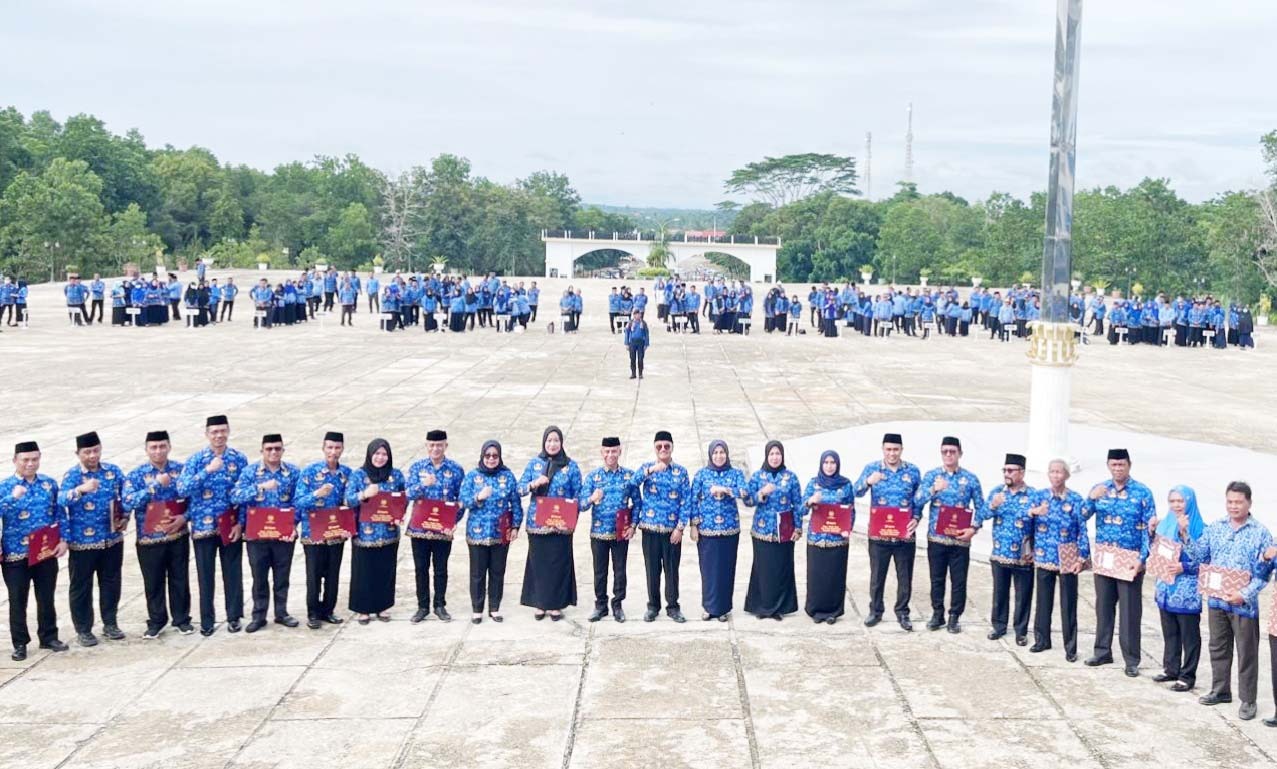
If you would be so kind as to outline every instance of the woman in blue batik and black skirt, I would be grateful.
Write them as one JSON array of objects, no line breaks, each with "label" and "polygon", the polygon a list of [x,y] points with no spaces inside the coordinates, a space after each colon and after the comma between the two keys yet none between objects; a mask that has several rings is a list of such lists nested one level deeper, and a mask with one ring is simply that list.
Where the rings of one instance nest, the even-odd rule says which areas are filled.
[{"label": "woman in blue batik and black skirt", "polygon": [[794,572],[794,542],[802,534],[801,520],[804,508],[800,499],[801,489],[796,476],[785,467],[783,444],[778,441],[771,441],[766,444],[764,466],[749,479],[748,498],[756,505],[751,532],[753,559],[748,590],[744,605],[745,611],[761,619],[771,618],[777,620],[798,610],[796,584]]},{"label": "woman in blue batik and black skirt", "polygon": [[[389,621],[389,617],[383,613],[394,605],[398,545],[400,534],[397,523],[357,522],[355,535],[352,540],[352,561],[349,592],[349,609],[356,613],[359,624],[366,625],[373,616],[380,621]],[[382,492],[404,492],[405,480],[401,471],[393,467],[391,447],[386,440],[377,438],[368,445],[363,466],[353,471],[346,487],[345,504],[357,510],[362,502]]]},{"label": "woman in blue batik and black skirt", "polygon": [[[807,584],[805,610],[815,623],[825,622],[832,625],[844,613],[849,546],[849,537],[839,533],[816,531],[809,518],[807,538]],[[807,507],[824,504],[853,506],[851,512],[851,522],[854,528],[854,483],[840,473],[841,462],[837,451],[827,450],[821,454],[818,474],[807,484],[803,496]]]},{"label": "woman in blue batik and black skirt", "polygon": [[563,433],[557,426],[549,426],[543,434],[542,451],[528,463],[519,482],[519,494],[530,494],[526,523],[529,544],[520,604],[536,609],[534,618],[541,621],[548,613],[554,622],[562,619],[561,609],[576,605],[577,595],[572,547],[572,531],[538,526],[536,522],[536,508],[547,498],[578,499],[581,487],[581,475],[578,465],[568,457],[563,446]]},{"label": "woman in blue batik and black skirt", "polygon": [[731,465],[727,444],[720,439],[709,443],[708,454],[709,464],[697,472],[691,485],[690,514],[690,535],[697,544],[702,583],[703,620],[728,621],[732,610],[740,528],[738,501],[747,498],[748,485],[743,472]]}]

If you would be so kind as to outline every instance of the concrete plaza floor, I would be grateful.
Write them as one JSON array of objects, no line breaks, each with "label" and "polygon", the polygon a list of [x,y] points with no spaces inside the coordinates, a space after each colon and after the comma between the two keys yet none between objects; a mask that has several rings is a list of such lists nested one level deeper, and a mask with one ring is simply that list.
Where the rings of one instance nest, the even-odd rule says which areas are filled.
[{"label": "concrete plaza floor", "polygon": [[[928,633],[920,627],[929,614],[925,547],[919,547],[912,605],[919,631],[908,635],[892,623],[864,629],[868,576],[864,540],[853,541],[847,587],[848,615],[835,626],[815,626],[801,613],[777,624],[739,611],[750,571],[750,546],[742,541],[734,620],[727,624],[699,622],[700,583],[695,546],[683,548],[682,601],[689,623],[643,623],[642,554],[631,548],[628,623],[586,623],[593,593],[587,537],[579,531],[574,547],[580,604],[561,623],[537,622],[517,601],[527,547],[522,538],[511,549],[503,623],[469,624],[466,548],[454,547],[447,604],[458,621],[408,624],[415,603],[410,548],[401,546],[394,622],[309,629],[272,626],[255,635],[180,636],[170,629],[157,643],[140,641],[146,613],[133,545],[126,546],[121,623],[129,640],[9,662],[7,624],[0,637],[0,768],[77,767],[790,767],[1141,767],[1168,761],[1202,767],[1271,767],[1277,759],[1277,730],[1236,719],[1236,704],[1209,709],[1195,703],[1211,682],[1205,648],[1194,694],[1176,694],[1150,680],[1160,667],[1161,635],[1149,581],[1143,622],[1144,675],[1128,680],[1117,666],[1093,669],[1066,662],[1057,629],[1054,650],[1035,655],[1007,640],[986,641],[991,588],[987,564],[973,562],[964,634]],[[370,438],[387,437],[399,468],[424,455],[426,429],[448,429],[451,457],[472,468],[482,440],[497,437],[516,473],[536,451],[545,425],[558,423],[582,469],[596,465],[601,435],[620,435],[629,467],[646,460],[657,428],[674,432],[676,461],[698,469],[708,440],[723,437],[743,464],[770,438],[792,443],[791,466],[804,481],[815,472],[814,451],[824,441],[841,452],[847,475],[877,456],[880,427],[905,425],[906,458],[926,468],[938,463],[933,438],[951,428],[969,431],[968,460],[989,487],[998,481],[991,471],[1027,414],[1029,370],[1022,344],[963,339],[677,336],[655,329],[644,381],[631,382],[621,341],[606,332],[605,281],[585,281],[585,329],[576,336],[544,333],[563,281],[545,281],[541,322],[524,334],[380,332],[364,307],[350,330],[335,321],[254,332],[246,300],[232,323],[204,329],[68,328],[55,287],[33,288],[31,329],[0,328],[0,445],[36,438],[45,450],[42,471],[57,478],[73,463],[73,436],[95,428],[104,440],[104,459],[129,469],[142,461],[145,431],[169,429],[179,461],[200,447],[204,416],[227,412],[234,444],[254,459],[262,432],[282,432],[293,464],[317,460],[324,430],[345,431],[348,463],[357,465]],[[1223,485],[1241,466],[1258,475],[1277,468],[1277,412],[1267,400],[1277,369],[1277,335],[1263,328],[1255,352],[1088,346],[1074,372],[1075,453],[1086,472],[1096,473],[1108,440],[1122,439],[1195,469],[1207,519],[1219,517]],[[1089,654],[1094,617],[1090,579],[1081,579],[1081,656]],[[1136,451],[1135,477],[1148,477],[1162,508],[1168,482]],[[1261,718],[1273,714],[1265,640],[1258,701]],[[304,568],[298,547],[290,609],[304,616]],[[57,597],[63,640],[72,641],[64,567]],[[805,557],[798,547],[799,602],[805,595]],[[1271,497],[1260,494],[1255,507],[1271,523]],[[1247,451],[1244,461],[1213,446]]]}]

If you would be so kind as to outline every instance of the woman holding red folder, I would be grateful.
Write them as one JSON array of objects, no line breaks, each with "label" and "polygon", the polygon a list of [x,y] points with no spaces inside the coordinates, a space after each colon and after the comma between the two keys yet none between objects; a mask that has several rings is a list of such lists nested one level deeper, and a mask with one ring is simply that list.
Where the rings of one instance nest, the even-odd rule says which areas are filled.
[{"label": "woman holding red folder", "polygon": [[[383,622],[391,619],[383,613],[394,605],[397,553],[400,533],[397,522],[383,523],[362,520],[361,514],[353,540],[349,609],[356,613],[358,622],[363,625],[368,624],[372,616]],[[386,440],[377,438],[368,445],[363,466],[353,471],[347,484],[345,502],[350,507],[358,509],[363,502],[374,499],[380,493],[404,492],[405,480],[401,471],[393,467],[391,447]]]},{"label": "woman holding red folder", "polygon": [[516,538],[523,521],[523,511],[516,478],[503,462],[501,443],[489,439],[482,446],[479,466],[467,473],[460,487],[460,501],[467,511],[465,530],[470,557],[470,591],[472,602],[472,623],[479,624],[482,620],[486,600],[489,616],[496,622],[502,622],[501,607],[509,542]]},{"label": "woman holding red folder", "polygon": [[721,440],[713,440],[708,447],[709,464],[697,472],[691,486],[690,535],[697,545],[702,582],[702,620],[728,621],[732,610],[740,528],[738,501],[748,496],[748,483],[742,471],[731,465],[727,444]]},{"label": "woman holding red folder", "polygon": [[[805,611],[816,623],[824,622],[832,625],[844,613],[849,546],[849,529],[847,534],[817,530],[815,519],[809,519],[807,554],[807,583]],[[850,507],[850,523],[854,527],[854,486],[850,479],[840,474],[841,463],[839,453],[828,449],[820,457],[819,473],[805,486],[803,496],[807,507],[814,508],[818,505],[845,505]]]},{"label": "woman holding red folder", "polygon": [[548,612],[553,622],[562,619],[561,608],[576,604],[577,596],[572,546],[572,531],[538,526],[536,518],[537,505],[547,499],[563,499],[576,501],[580,495],[581,475],[578,465],[564,452],[562,431],[557,426],[549,426],[543,434],[542,451],[528,463],[518,485],[518,493],[531,495],[527,518],[529,545],[520,604],[536,609],[535,619],[542,620]]},{"label": "woman holding red folder", "polygon": [[766,444],[764,465],[750,477],[746,504],[757,504],[751,529],[753,556],[749,585],[744,606],[745,611],[761,619],[771,618],[778,621],[798,610],[796,583],[794,573],[794,542],[802,533],[801,519],[804,509],[800,497],[801,489],[796,476],[785,467],[783,445],[778,441],[771,441]]}]

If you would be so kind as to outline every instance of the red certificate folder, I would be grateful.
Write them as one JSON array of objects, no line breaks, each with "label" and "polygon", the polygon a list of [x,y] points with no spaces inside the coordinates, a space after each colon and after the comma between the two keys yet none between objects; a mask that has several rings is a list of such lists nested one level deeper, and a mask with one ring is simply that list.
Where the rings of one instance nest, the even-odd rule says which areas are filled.
[{"label": "red certificate folder", "polygon": [[397,524],[403,519],[406,512],[408,499],[400,492],[380,492],[373,497],[362,502],[359,511],[359,522],[370,523]]},{"label": "red certificate folder", "polygon": [[295,528],[295,512],[293,508],[266,507],[249,507],[247,516],[246,539],[251,540],[279,540],[293,536]]},{"label": "red certificate folder", "polygon": [[217,522],[219,535],[222,542],[225,545],[231,544],[231,539],[232,531],[238,523],[238,516],[234,506],[226,510],[218,516]]},{"label": "red certificate folder", "polygon": [[328,508],[311,510],[308,514],[308,522],[310,529],[311,539],[317,541],[335,537],[340,537],[343,532],[353,536],[356,530],[355,512],[350,508],[344,507]]},{"label": "red certificate folder", "polygon": [[777,514],[777,534],[779,542],[788,542],[793,539],[795,528],[794,523],[794,519],[792,511],[784,511]]},{"label": "red certificate folder", "polygon": [[143,524],[143,535],[154,535],[164,533],[164,529],[175,518],[186,513],[188,502],[179,500],[171,501],[154,501],[147,504]]},{"label": "red certificate folder", "polygon": [[579,513],[579,506],[576,500],[556,497],[543,497],[536,501],[535,523],[538,528],[550,528],[571,531],[575,529]]},{"label": "red certificate folder", "polygon": [[821,503],[812,506],[811,523],[811,531],[815,533],[840,535],[848,538],[852,529],[852,506]]},{"label": "red certificate folder", "polygon": [[1129,582],[1133,581],[1143,565],[1137,551],[1123,549],[1112,544],[1096,544],[1094,549],[1093,562],[1094,570],[1096,574]]},{"label": "red certificate folder", "polygon": [[626,533],[632,522],[632,509],[627,507],[619,509],[616,514],[615,525],[615,535],[618,540],[624,539]]},{"label": "red certificate folder", "polygon": [[1160,536],[1156,536],[1151,547],[1146,567],[1149,574],[1162,582],[1173,583],[1177,575],[1173,572],[1173,567],[1180,564],[1180,558],[1182,550],[1182,543]]},{"label": "red certificate folder", "polygon": [[414,502],[410,527],[431,532],[444,533],[452,531],[456,525],[460,511],[460,505],[454,502],[449,502],[438,500],[425,499]]},{"label": "red certificate folder", "polygon": [[907,526],[911,518],[911,511],[909,507],[882,506],[873,506],[871,510],[869,529],[869,536],[873,538],[888,539],[904,539],[907,535]]},{"label": "red certificate folder", "polygon": [[123,531],[127,528],[129,515],[123,508],[121,504],[118,500],[111,501],[111,526],[112,532],[119,532]]},{"label": "red certificate folder", "polygon": [[56,548],[61,543],[59,527],[56,524],[35,529],[28,537],[28,566],[34,566],[54,556]]},{"label": "red certificate folder", "polygon": [[1233,593],[1238,593],[1251,582],[1251,575],[1248,571],[1218,567],[1210,564],[1204,564],[1199,568],[1198,579],[1199,593],[1210,598],[1225,600]]},{"label": "red certificate folder", "polygon": [[508,512],[499,515],[498,520],[498,531],[500,539],[507,544],[512,541],[514,532],[516,531],[513,527],[513,514]]},{"label": "red certificate folder", "polygon": [[957,537],[966,529],[971,528],[972,520],[972,511],[966,507],[939,505],[936,523],[936,530],[938,534],[948,537]]}]

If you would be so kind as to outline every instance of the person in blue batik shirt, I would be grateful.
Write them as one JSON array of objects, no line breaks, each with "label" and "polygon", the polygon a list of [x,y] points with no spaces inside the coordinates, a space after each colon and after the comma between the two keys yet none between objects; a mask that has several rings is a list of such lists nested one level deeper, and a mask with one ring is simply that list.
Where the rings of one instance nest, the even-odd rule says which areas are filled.
[{"label": "person in blue batik shirt", "polygon": [[940,450],[942,465],[929,471],[922,478],[913,501],[919,510],[929,505],[927,552],[930,575],[930,596],[933,613],[927,624],[928,630],[937,630],[946,624],[945,604],[946,582],[952,585],[952,598],[948,614],[947,630],[951,633],[961,632],[960,618],[965,611],[971,540],[975,533],[973,526],[951,536],[938,530],[942,509],[946,507],[966,508],[974,515],[984,504],[984,496],[978,476],[960,466],[962,448],[959,438],[947,436],[942,439]]},{"label": "person in blue batik shirt", "polygon": [[[1171,544],[1181,544],[1179,560],[1172,568],[1176,573],[1171,582],[1158,578],[1155,587],[1155,599],[1159,609],[1164,641],[1163,672],[1152,679],[1158,683],[1175,682],[1171,689],[1181,692],[1194,688],[1201,648],[1200,617],[1203,608],[1198,586],[1198,566],[1189,556],[1187,545],[1202,536],[1206,527],[1199,510],[1195,490],[1182,485],[1173,488],[1168,495],[1169,516],[1155,524],[1156,535]],[[1160,543],[1154,542],[1150,547],[1157,548]]]},{"label": "person in blue batik shirt", "polygon": [[[809,518],[807,553],[807,594],[804,611],[817,623],[834,624],[845,611],[846,577],[849,553],[849,534],[817,531]],[[821,454],[817,475],[808,483],[803,492],[804,504],[809,508],[819,504],[851,505],[851,524],[854,529],[854,484],[841,473],[841,460],[837,452],[828,450]]]},{"label": "person in blue batik shirt", "polygon": [[36,597],[38,626],[37,632],[40,648],[58,652],[66,651],[69,647],[59,639],[54,597],[58,570],[58,559],[66,555],[68,546],[64,538],[58,545],[54,555],[33,566],[28,565],[29,538],[36,530],[57,524],[58,487],[53,478],[39,473],[41,454],[36,441],[25,441],[15,445],[13,461],[16,474],[0,482],[0,518],[2,533],[0,544],[1,569],[8,594],[10,635],[14,650],[10,658],[16,661],[25,661],[30,640],[26,609],[32,586]]},{"label": "person in blue batik shirt", "polygon": [[[1254,719],[1257,709],[1259,622],[1259,595],[1270,578],[1276,553],[1271,533],[1251,515],[1252,489],[1246,482],[1232,481],[1226,488],[1227,518],[1213,523],[1187,545],[1189,556],[1195,564],[1243,572],[1250,576],[1247,584],[1226,594],[1223,598],[1209,597],[1208,619],[1211,636],[1209,647],[1212,673],[1211,691],[1199,699],[1200,704],[1211,705],[1232,702],[1231,679],[1234,646],[1237,652],[1238,690],[1241,701],[1238,716],[1242,721]],[[1199,582],[1211,578],[1199,572]]]},{"label": "person in blue batik shirt", "polygon": [[[296,532],[295,528],[293,533],[276,538],[251,539],[247,543],[248,557],[252,578],[252,619],[245,629],[250,634],[266,627],[266,613],[273,596],[274,622],[287,627],[297,627],[299,622],[287,612],[287,604],[291,567],[295,548]],[[281,434],[265,434],[261,444],[261,460],[247,465],[239,476],[231,496],[232,502],[240,507],[239,522],[247,529],[248,508],[274,508],[285,512],[295,520],[295,494],[299,471],[297,467],[283,461],[284,443]]]},{"label": "person in blue batik shirt", "polygon": [[96,431],[76,436],[76,452],[79,462],[64,474],[59,493],[61,503],[59,526],[62,537],[69,547],[69,603],[79,645],[87,647],[97,646],[99,640],[94,636],[93,585],[95,574],[97,579],[104,634],[109,640],[123,640],[125,635],[118,626],[117,615],[121,591],[124,529],[128,523],[120,503],[124,474],[118,466],[101,462],[102,446]]},{"label": "person in blue batik shirt", "polygon": [[152,533],[145,532],[146,509],[151,502],[178,503],[177,481],[182,471],[182,465],[169,459],[171,445],[168,433],[162,430],[147,432],[144,445],[148,460],[130,471],[125,479],[122,495],[123,507],[135,517],[137,559],[143,580],[147,609],[147,627],[142,640],[156,640],[169,621],[171,612],[172,625],[184,636],[194,633],[190,615],[191,599],[189,583],[190,539],[186,513],[168,517],[159,530]]},{"label": "person in blue batik shirt", "polygon": [[580,499],[581,475],[578,464],[565,453],[562,430],[551,424],[543,433],[540,453],[528,463],[519,481],[519,492],[530,496],[526,525],[529,537],[528,551],[520,603],[535,609],[534,618],[541,621],[548,612],[553,622],[562,619],[562,608],[576,605],[577,596],[572,546],[572,531],[537,525],[536,510],[547,498]]},{"label": "person in blue batik shirt", "polygon": [[865,625],[872,628],[881,621],[885,607],[884,602],[885,583],[889,569],[894,561],[897,580],[897,598],[893,608],[899,625],[908,632],[913,631],[908,609],[912,590],[912,575],[916,554],[915,532],[922,513],[915,503],[915,497],[921,478],[919,468],[901,459],[903,447],[901,435],[894,433],[886,433],[882,445],[883,459],[866,464],[855,483],[855,493],[857,497],[869,494],[871,513],[873,507],[889,507],[908,508],[911,517],[903,538],[869,536],[868,548],[870,561],[870,603]]},{"label": "person in blue batik shirt", "polygon": [[342,506],[351,469],[340,462],[344,449],[344,433],[327,431],[322,444],[323,459],[303,467],[297,482],[295,505],[298,535],[303,545],[306,569],[307,626],[312,630],[320,628],[321,623],[340,624],[344,621],[335,615],[340,573],[348,532],[332,533],[312,530],[309,514],[317,510],[331,510]]},{"label": "person in blue batik shirt", "polygon": [[[352,544],[352,560],[348,608],[355,613],[358,624],[368,625],[374,615],[378,621],[388,622],[391,618],[383,612],[394,606],[398,547],[400,535],[398,523],[390,522],[358,521]],[[393,456],[390,443],[378,437],[369,443],[363,465],[352,472],[346,488],[345,504],[358,512],[360,505],[380,493],[404,493],[406,485],[403,473],[393,466]]]},{"label": "person in blue batik shirt", "polygon": [[635,309],[631,321],[624,330],[624,342],[629,354],[631,374],[629,379],[642,378],[646,351],[650,343],[650,328],[646,323],[641,312]]},{"label": "person in blue batik shirt", "polygon": [[[451,622],[451,616],[446,608],[446,593],[448,581],[448,566],[455,529],[442,532],[436,532],[413,527],[409,517],[406,534],[410,538],[416,578],[417,609],[409,622],[416,624],[425,620],[432,609],[440,621]],[[426,439],[428,456],[412,464],[405,475],[409,500],[433,500],[457,503],[465,472],[461,465],[446,457],[448,433],[440,428],[427,431]],[[431,602],[431,575],[432,569],[434,594]],[[464,511],[459,511],[458,525],[464,527],[459,520]]]},{"label": "person in blue batik shirt", "polygon": [[[1029,512],[1033,518],[1036,609],[1034,624],[1035,642],[1029,652],[1039,653],[1051,648],[1051,628],[1056,581],[1059,585],[1062,630],[1067,662],[1077,661],[1077,596],[1078,574],[1091,554],[1083,513],[1085,502],[1081,495],[1066,487],[1070,474],[1068,463],[1059,458],[1049,461],[1047,475],[1051,487],[1038,492],[1035,506]],[[1065,564],[1060,552],[1063,547],[1075,548],[1076,560]]]},{"label": "person in blue batik shirt", "polygon": [[[620,465],[621,443],[617,436],[602,438],[600,451],[604,466],[584,475],[580,492],[580,512],[591,511],[590,543],[593,567],[595,602],[589,621],[596,622],[609,615],[609,606],[615,620],[622,623],[626,619],[622,604],[627,595],[627,577],[626,568],[629,543],[635,531],[639,498],[635,472]],[[618,512],[623,509],[630,510],[629,524],[622,531],[618,531]],[[610,605],[607,592],[609,561],[613,572],[613,589]]]},{"label": "person in blue batik shirt", "polygon": [[702,582],[702,620],[728,621],[732,610],[740,528],[738,501],[749,503],[748,483],[743,472],[731,464],[728,446],[723,440],[712,440],[708,448],[708,464],[697,472],[691,483],[689,534],[697,545]]},{"label": "person in blue batik shirt", "polygon": [[191,526],[200,596],[201,635],[209,636],[215,631],[215,568],[220,562],[228,632],[239,632],[243,609],[242,560],[243,556],[242,527],[237,521],[230,531],[229,542],[223,542],[219,532],[219,517],[236,510],[230,496],[240,474],[248,463],[244,454],[228,445],[230,429],[225,414],[207,417],[205,433],[209,446],[194,454],[184,464],[177,484],[179,496],[188,500],[188,516]]},{"label": "person in blue batik shirt", "polygon": [[[1146,560],[1148,553],[1148,522],[1156,516],[1154,497],[1148,487],[1130,477],[1131,460],[1127,449],[1119,448],[1108,451],[1107,464],[1112,479],[1092,488],[1089,494],[1084,519],[1096,518],[1095,543],[1138,552],[1141,560]],[[1140,658],[1140,625],[1142,613],[1142,587],[1144,574],[1142,568],[1130,582],[1098,574],[1094,575],[1097,622],[1094,654],[1084,662],[1088,667],[1113,663],[1112,646],[1115,614],[1120,613],[1119,641],[1127,676],[1137,677]]]},{"label": "person in blue batik shirt", "polygon": [[993,581],[993,595],[991,603],[991,631],[987,636],[989,640],[996,640],[1007,634],[1010,594],[1013,582],[1015,590],[1015,605],[1013,621],[1016,645],[1026,646],[1033,587],[1033,566],[1032,529],[1030,509],[1035,506],[1036,492],[1024,483],[1025,457],[1018,454],[1006,454],[1003,470],[1004,483],[992,489],[986,503],[976,515],[975,526],[979,530],[985,521],[992,520],[993,549],[990,558]]},{"label": "person in blue batik shirt", "polygon": [[642,497],[638,519],[638,529],[642,531],[642,542],[648,598],[644,622],[654,622],[661,606],[661,580],[665,582],[664,595],[667,615],[678,624],[686,621],[679,603],[679,567],[683,532],[691,520],[691,496],[690,477],[686,469],[672,460],[673,440],[670,431],[660,430],[655,435],[653,445],[657,460],[644,463],[637,471]]},{"label": "person in blue batik shirt", "polygon": [[523,522],[523,511],[516,477],[503,463],[501,443],[489,439],[482,445],[479,465],[467,474],[461,485],[460,498],[467,511],[466,537],[470,558],[470,590],[472,605],[472,624],[480,624],[486,604],[489,618],[498,623],[504,621],[500,609],[503,597],[504,577],[510,542],[518,536],[518,531]]},{"label": "person in blue batik shirt", "polygon": [[801,485],[794,473],[786,468],[783,443],[774,440],[767,443],[764,450],[764,465],[750,477],[747,499],[756,504],[751,530],[753,560],[744,610],[760,619],[770,618],[778,621],[798,610],[796,583],[794,572],[794,543],[802,535],[802,517],[806,509],[803,504]]}]

